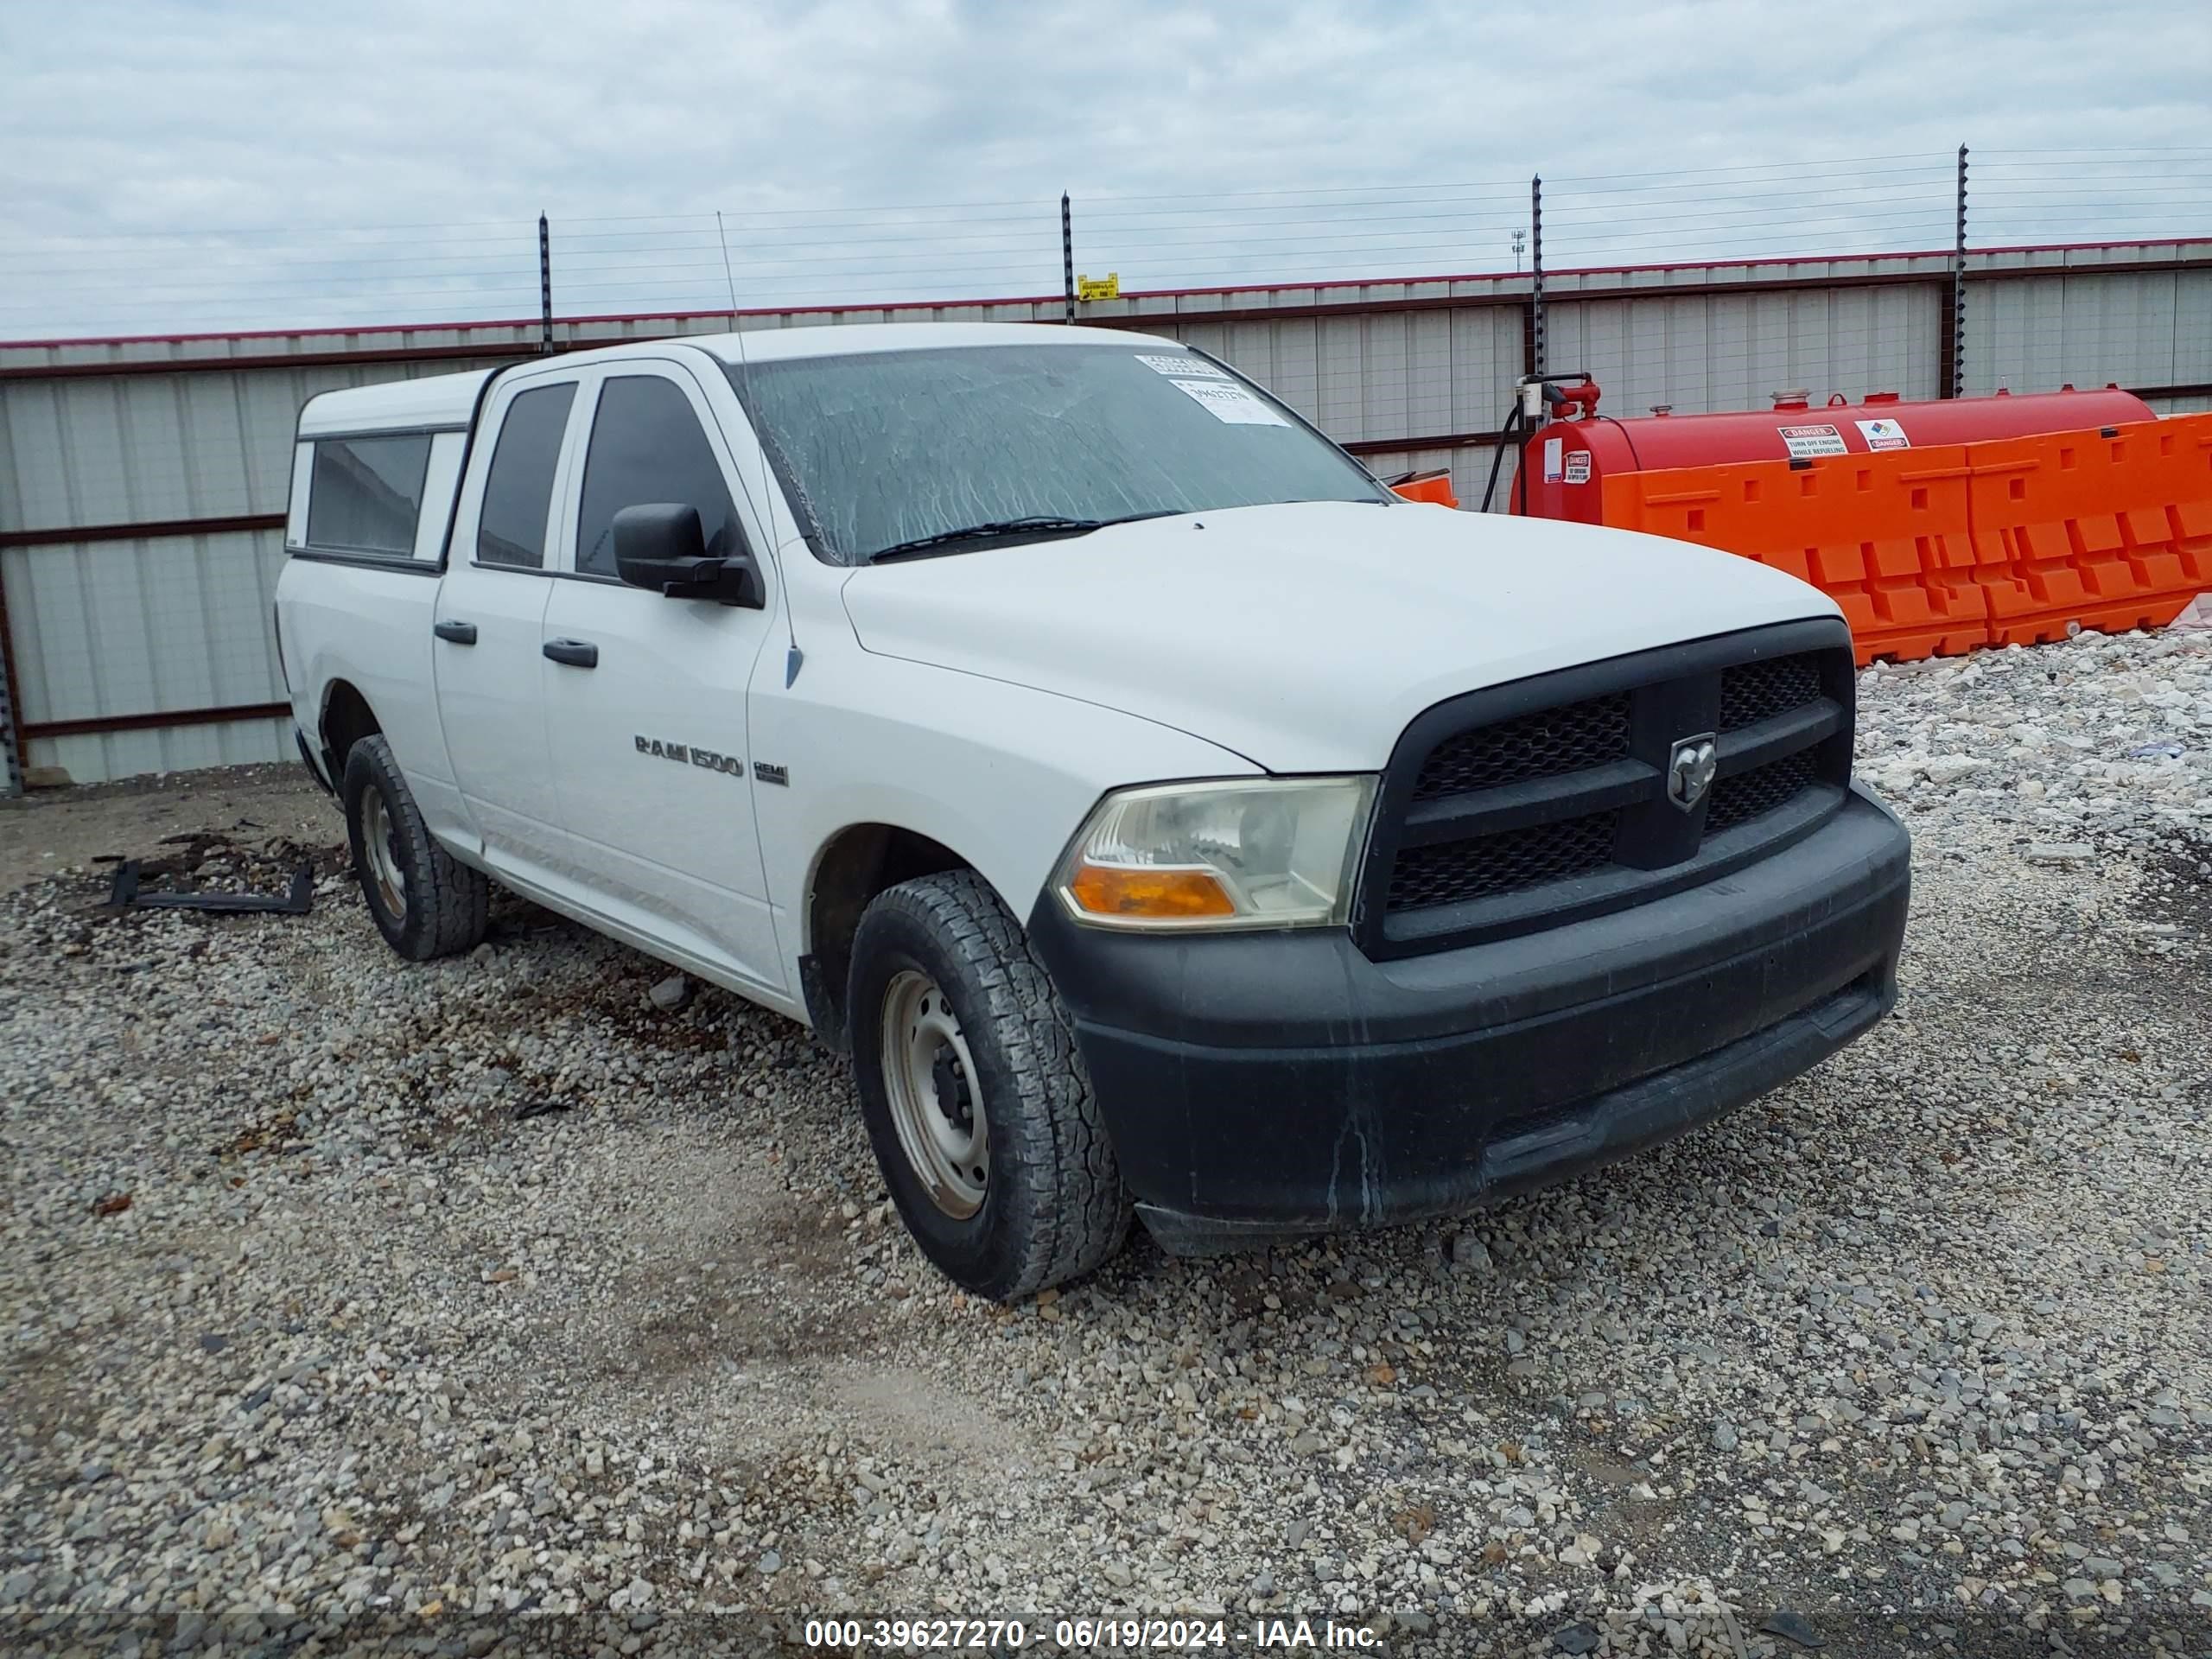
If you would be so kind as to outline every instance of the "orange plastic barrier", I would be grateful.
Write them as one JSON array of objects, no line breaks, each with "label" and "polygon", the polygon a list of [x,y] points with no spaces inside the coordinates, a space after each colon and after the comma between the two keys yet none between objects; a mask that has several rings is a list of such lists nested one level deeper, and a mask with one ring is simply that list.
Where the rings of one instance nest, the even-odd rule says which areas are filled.
[{"label": "orange plastic barrier", "polygon": [[1849,621],[1861,664],[1882,656],[1904,660],[2063,637],[2070,623],[2109,632],[2165,625],[2198,592],[2212,590],[2212,414],[2026,438],[1819,458],[1809,467],[1766,461],[1609,474],[1602,480],[1601,522],[1736,552],[1807,579],[1835,598]]},{"label": "orange plastic barrier", "polygon": [[1389,480],[1389,488],[1404,499],[1456,509],[1460,505],[1453,492],[1449,470],[1437,469],[1431,471],[1405,474]]},{"label": "orange plastic barrier", "polygon": [[1859,660],[1957,654],[1989,642],[1986,596],[1972,572],[1976,553],[1968,530],[1968,469],[1963,446],[1827,457],[1808,467],[1793,469],[1788,461],[1764,461],[1611,475],[1603,483],[1603,522],[1736,552],[1805,579],[1835,598],[1851,626]]},{"label": "orange plastic barrier", "polygon": [[1970,522],[1995,644],[2031,643],[2063,637],[2070,622],[2109,632],[2164,626],[2197,593],[2212,588],[2212,416],[2199,414],[2117,427],[1970,445]]}]

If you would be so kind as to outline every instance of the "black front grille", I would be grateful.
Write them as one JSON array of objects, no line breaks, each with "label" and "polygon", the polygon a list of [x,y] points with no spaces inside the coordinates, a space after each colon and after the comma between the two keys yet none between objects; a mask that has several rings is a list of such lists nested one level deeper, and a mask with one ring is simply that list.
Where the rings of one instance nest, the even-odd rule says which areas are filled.
[{"label": "black front grille", "polygon": [[1789,804],[1813,785],[1818,773],[1814,756],[1809,751],[1801,751],[1735,776],[1720,779],[1714,784],[1706,810],[1705,834],[1710,837]]},{"label": "black front grille", "polygon": [[1547,824],[1404,850],[1395,862],[1388,902],[1393,912],[1450,905],[1572,878],[1602,868],[1611,861],[1618,813],[1602,813],[1557,824]]},{"label": "black front grille", "polygon": [[1790,656],[1733,666],[1722,671],[1719,730],[1736,730],[1804,706],[1821,696],[1820,662],[1815,653],[1801,652]]},{"label": "black front grille", "polygon": [[1629,752],[1630,703],[1626,693],[1618,693],[1556,709],[1540,711],[1452,736],[1436,747],[1423,763],[1413,797],[1419,801],[1566,773],[1626,757]]},{"label": "black front grille", "polygon": [[[1714,874],[1818,820],[1815,809],[1839,804],[1849,776],[1853,674],[1848,638],[1839,623],[1798,623],[1576,668],[1452,700],[1423,713],[1406,729],[1385,774],[1363,881],[1357,932],[1369,953],[1383,957],[1437,948],[1616,908]],[[1687,808],[1670,798],[1667,774],[1677,748],[1713,734],[1719,775]],[[1769,827],[1708,853],[1707,840],[1761,821]]]}]

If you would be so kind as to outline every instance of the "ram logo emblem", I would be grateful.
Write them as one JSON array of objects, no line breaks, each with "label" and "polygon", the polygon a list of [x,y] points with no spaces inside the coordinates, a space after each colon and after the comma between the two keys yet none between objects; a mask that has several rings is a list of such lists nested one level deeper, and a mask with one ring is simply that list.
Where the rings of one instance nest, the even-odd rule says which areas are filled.
[{"label": "ram logo emblem", "polygon": [[1717,774],[1717,756],[1715,735],[1710,733],[1679,740],[1673,747],[1666,772],[1668,794],[1674,804],[1686,812],[1694,810],[1707,793]]}]

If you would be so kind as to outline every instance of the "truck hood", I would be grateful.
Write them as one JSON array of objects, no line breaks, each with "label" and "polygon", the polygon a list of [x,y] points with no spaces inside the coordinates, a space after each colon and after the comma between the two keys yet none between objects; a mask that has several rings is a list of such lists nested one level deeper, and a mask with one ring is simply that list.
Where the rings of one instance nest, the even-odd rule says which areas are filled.
[{"label": "truck hood", "polygon": [[1078,698],[1186,731],[1276,772],[1376,771],[1414,715],[1446,697],[1559,668],[1767,623],[1837,613],[1833,601],[1808,585],[1747,559],[1640,533],[1421,505],[1300,503],[1207,512],[1109,527],[1077,538],[999,547],[854,570],[842,587],[846,608],[863,649]]}]

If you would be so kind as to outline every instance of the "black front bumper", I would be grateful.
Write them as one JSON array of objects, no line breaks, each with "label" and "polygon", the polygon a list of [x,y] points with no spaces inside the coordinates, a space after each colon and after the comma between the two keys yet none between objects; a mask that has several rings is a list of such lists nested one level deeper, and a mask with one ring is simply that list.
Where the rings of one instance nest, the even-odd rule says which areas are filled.
[{"label": "black front bumper", "polygon": [[1207,1249],[1251,1237],[1395,1223],[1452,1212],[1622,1156],[1723,1114],[1809,1068],[1878,1021],[1892,1005],[1910,888],[1910,839],[1899,822],[1857,788],[1822,827],[1770,856],[1715,880],[1623,911],[1510,939],[1376,963],[1339,930],[1186,937],[1115,933],[1074,925],[1049,893],[1032,915],[1031,937],[1067,1007],[1125,1178],[1148,1225],[1169,1248]]}]

